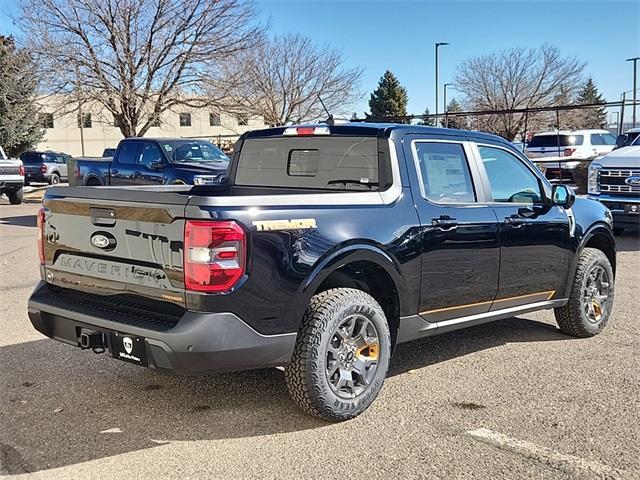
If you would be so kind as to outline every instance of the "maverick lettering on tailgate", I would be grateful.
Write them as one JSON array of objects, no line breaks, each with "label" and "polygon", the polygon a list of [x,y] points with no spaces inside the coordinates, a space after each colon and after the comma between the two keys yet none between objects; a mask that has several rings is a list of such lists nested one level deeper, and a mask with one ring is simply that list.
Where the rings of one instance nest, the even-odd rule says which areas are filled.
[{"label": "maverick lettering on tailgate", "polygon": [[100,260],[75,256],[67,254],[61,254],[55,262],[54,268],[61,271],[98,278],[129,283],[158,288],[172,289],[171,285],[166,275],[162,270],[154,268],[131,265],[112,261]]}]

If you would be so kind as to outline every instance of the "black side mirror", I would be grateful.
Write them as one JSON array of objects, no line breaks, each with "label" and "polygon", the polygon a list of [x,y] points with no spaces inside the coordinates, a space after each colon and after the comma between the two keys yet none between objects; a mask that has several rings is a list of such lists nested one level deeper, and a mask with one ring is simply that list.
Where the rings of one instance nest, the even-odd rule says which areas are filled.
[{"label": "black side mirror", "polygon": [[574,191],[570,188],[564,185],[554,185],[552,189],[552,194],[551,196],[552,204],[555,205],[561,206],[567,209],[571,208],[575,202],[576,197]]},{"label": "black side mirror", "polygon": [[629,136],[626,134],[621,134],[616,138],[616,142],[615,149],[624,147],[628,145],[629,143]]}]

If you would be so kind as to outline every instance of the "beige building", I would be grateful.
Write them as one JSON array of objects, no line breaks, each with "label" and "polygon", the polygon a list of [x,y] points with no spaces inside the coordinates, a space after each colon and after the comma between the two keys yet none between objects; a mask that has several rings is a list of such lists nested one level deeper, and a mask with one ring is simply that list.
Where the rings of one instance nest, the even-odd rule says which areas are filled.
[{"label": "beige building", "polygon": [[[43,140],[36,146],[37,150],[50,150],[68,153],[73,156],[100,156],[105,148],[115,148],[123,137],[119,128],[115,127],[113,117],[108,111],[92,106],[83,105],[83,129],[80,128],[80,120],[77,108],[65,107],[63,99],[50,97],[41,101],[41,110],[40,117],[45,134]],[[160,125],[149,129],[145,137],[169,137],[173,138],[190,137],[207,139],[221,146],[228,146],[233,144],[240,134],[246,131],[265,127],[263,120],[259,117],[239,116],[223,113],[213,112],[203,108],[197,109],[184,106],[162,114]]]}]

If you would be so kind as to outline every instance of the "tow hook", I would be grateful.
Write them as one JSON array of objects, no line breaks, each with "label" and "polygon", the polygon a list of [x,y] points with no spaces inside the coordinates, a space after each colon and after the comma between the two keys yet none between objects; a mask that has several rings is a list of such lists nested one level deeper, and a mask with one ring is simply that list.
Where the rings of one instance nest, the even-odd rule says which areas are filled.
[{"label": "tow hook", "polygon": [[80,345],[81,349],[92,349],[94,353],[105,353],[105,341],[103,333],[91,331],[86,332],[81,332],[80,337]]}]

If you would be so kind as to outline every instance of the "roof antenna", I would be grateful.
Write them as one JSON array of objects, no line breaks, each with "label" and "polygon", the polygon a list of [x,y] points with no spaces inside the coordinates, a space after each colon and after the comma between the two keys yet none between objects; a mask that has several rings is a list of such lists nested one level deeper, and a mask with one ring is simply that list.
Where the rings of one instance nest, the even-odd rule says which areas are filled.
[{"label": "roof antenna", "polygon": [[326,123],[331,126],[335,124],[333,115],[330,113],[323,101],[320,95],[318,93],[317,97],[328,116],[327,120],[323,123]]}]

